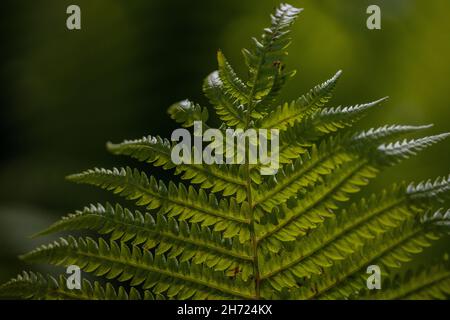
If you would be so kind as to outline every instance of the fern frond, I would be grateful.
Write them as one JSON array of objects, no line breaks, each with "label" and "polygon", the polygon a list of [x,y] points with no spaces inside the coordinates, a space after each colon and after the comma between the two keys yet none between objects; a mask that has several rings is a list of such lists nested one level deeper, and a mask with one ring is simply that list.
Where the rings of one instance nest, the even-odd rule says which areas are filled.
[{"label": "fern frond", "polygon": [[[391,143],[387,145],[383,144],[379,146],[368,143],[351,143],[354,141],[345,137],[337,137],[322,142],[318,148],[314,144],[311,149],[311,154],[302,155],[292,164],[286,164],[277,174],[273,179],[273,183],[269,182],[266,186],[262,186],[258,191],[255,202],[257,204],[266,211],[269,212],[276,206],[286,202],[289,198],[295,196],[302,188],[314,183],[322,176],[330,174],[343,163],[360,159],[375,167],[380,167],[394,165],[424,149],[446,138],[449,134],[441,134],[407,141]],[[367,135],[365,139],[371,139]]]},{"label": "fern frond", "polygon": [[387,99],[387,97],[373,102],[346,107],[340,107],[323,108],[296,122],[293,126],[288,128],[283,134],[281,140],[285,141],[292,140],[302,141],[305,146],[322,136],[336,131],[345,127],[349,127],[359,120],[373,107],[378,105]]},{"label": "fern frond", "polygon": [[297,121],[310,114],[322,107],[331,99],[333,90],[342,72],[338,71],[333,77],[321,84],[316,86],[307,93],[291,103],[285,103],[276,108],[259,122],[258,126],[262,128],[276,128],[282,131],[293,125]]},{"label": "fern frond", "polygon": [[[425,129],[429,128],[433,125],[414,126],[410,125],[387,125],[380,127],[371,129],[353,134],[354,135],[343,140],[343,143],[347,144],[349,149],[356,150],[365,150],[369,146],[377,146],[383,143],[390,142],[409,134]],[[319,137],[323,139],[324,134],[314,130],[310,133],[307,133],[302,126],[294,126],[281,134],[280,141],[280,149],[279,153],[280,163],[290,163],[300,155],[305,153]]]},{"label": "fern frond", "polygon": [[114,154],[130,156],[140,161],[144,161],[167,170],[175,168],[175,175],[181,175],[181,179],[188,180],[195,184],[199,184],[203,189],[211,189],[213,193],[222,191],[225,196],[235,195],[240,203],[246,198],[245,180],[240,176],[239,167],[226,165],[183,164],[175,165],[171,159],[171,151],[172,145],[169,140],[158,137],[147,136],[137,140],[125,141],[119,144],[107,143],[108,150]]},{"label": "fern frond", "polygon": [[[258,106],[262,106],[264,110],[268,110],[264,113],[264,117],[266,114],[266,112],[271,110],[278,104],[278,96],[286,83],[292,78],[296,75],[296,70],[289,71],[285,71],[285,67],[284,64],[280,63],[276,71],[271,89],[263,99],[259,103],[258,101]],[[258,116],[254,118],[259,119]]]},{"label": "fern frond", "polygon": [[450,175],[447,177],[438,177],[433,181],[431,180],[423,181],[417,184],[411,183],[408,187],[407,192],[414,198],[422,201],[432,196],[436,197],[442,201],[449,198],[450,184]]},{"label": "fern frond", "polygon": [[396,143],[383,144],[378,147],[379,152],[380,151],[378,160],[386,164],[394,164],[400,161],[400,160],[409,158],[411,155],[415,155],[419,151],[438,142],[443,140],[450,135],[450,133],[443,133],[437,135],[425,137],[424,138],[414,139],[407,141],[406,139],[401,142],[400,141],[394,142]]},{"label": "fern frond", "polygon": [[[39,273],[29,272],[24,271],[15,278],[0,286],[0,297],[41,300],[132,300],[154,300],[155,296],[150,292],[146,290],[143,297],[138,290],[132,287],[128,292],[121,286],[116,290],[111,283],[106,283],[106,285],[102,285],[97,281],[92,284],[84,278],[81,284],[81,289],[68,289],[67,284],[67,280],[63,275],[56,279],[49,275],[45,276]],[[156,299],[164,299],[163,295],[158,295]]]},{"label": "fern frond", "polygon": [[224,199],[219,200],[212,194],[207,195],[203,188],[198,192],[191,186],[187,189],[181,182],[178,187],[173,183],[169,183],[168,187],[161,181],[158,182],[152,175],[149,179],[146,174],[129,168],[115,169],[112,170],[99,169],[89,170],[79,174],[69,176],[68,179],[75,182],[93,185],[112,191],[130,200],[135,200],[138,205],[145,206],[149,209],[160,209],[160,212],[169,217],[178,217],[179,220],[188,220],[192,223],[197,223],[202,222],[202,226],[214,226],[214,231],[224,231],[224,238],[232,238],[241,232],[248,233],[248,226],[249,222],[248,213],[248,205],[245,201],[241,206],[232,198],[228,201]]},{"label": "fern frond", "polygon": [[[440,209],[433,214],[426,214],[426,206],[417,202],[417,198],[412,190],[407,190],[404,185],[394,185],[391,190],[385,191],[379,195],[372,195],[367,200],[363,198],[359,204],[353,204],[348,210],[344,210],[326,221],[314,231],[307,233],[313,222],[321,222],[320,218],[330,216],[326,211],[326,207],[321,210],[315,210],[318,214],[316,221],[308,216],[304,218],[308,211],[304,211],[303,216],[292,215],[289,220],[284,220],[269,234],[260,238],[264,240],[273,233],[278,241],[296,240],[294,244],[289,246],[287,250],[278,255],[277,259],[272,259],[265,264],[266,271],[262,271],[262,278],[269,278],[281,273],[277,278],[291,277],[295,275],[305,277],[317,273],[320,269],[332,266],[335,261],[345,259],[361,247],[369,243],[374,239],[393,228],[397,228],[400,223],[421,216],[421,221],[425,224],[432,224],[436,226],[447,226],[450,220],[450,212],[443,214]],[[438,199],[445,191],[445,187],[440,193],[427,192],[427,201]],[[273,251],[278,252],[282,246],[269,238],[269,248]],[[287,240],[282,236],[286,234],[291,235]],[[309,203],[302,199],[298,202]],[[293,223],[293,228],[286,221]],[[276,232],[283,231],[280,236]],[[291,218],[297,216],[297,221]],[[325,206],[324,201],[320,204]],[[302,232],[297,232],[296,228]],[[299,238],[299,234],[304,236]]]},{"label": "fern frond", "polygon": [[[326,220],[320,227],[300,238],[276,259],[269,261],[265,265],[267,269],[263,274],[262,278],[277,277],[269,280],[272,282],[280,278],[291,277],[308,277],[315,273],[320,273],[323,268],[331,267],[335,261],[346,259],[360,248],[391,229],[396,228],[405,221],[417,218],[419,214],[424,214],[425,210],[417,207],[410,207],[415,202],[406,191],[404,185],[398,186],[394,185],[392,189],[384,192],[379,195],[373,195],[367,199],[362,199],[359,204],[353,204],[349,209],[339,213],[335,218]],[[436,214],[435,219],[446,219]],[[303,226],[304,234],[307,226]]]},{"label": "fern frond", "polygon": [[300,237],[305,235],[320,224],[324,222],[326,218],[334,217],[334,212],[341,204],[349,199],[348,195],[359,191],[361,187],[367,184],[371,178],[375,176],[378,171],[377,169],[363,162],[351,162],[337,169],[335,174],[327,176],[318,184],[307,188],[295,198],[289,199],[286,204],[281,205],[275,221],[261,225],[258,229],[258,240],[262,249],[275,253],[278,253],[286,244],[282,243],[293,241]]},{"label": "fern frond", "polygon": [[[150,136],[117,144],[107,143],[112,154],[128,156],[172,172],[191,184],[163,182],[136,169],[127,168],[95,169],[69,176],[69,180],[96,186],[119,195],[144,208],[140,211],[132,211],[119,205],[92,205],[65,217],[37,235],[88,230],[96,239],[70,236],[40,247],[21,257],[26,261],[61,266],[77,265],[83,270],[107,280],[104,287],[98,283],[83,282],[81,290],[68,290],[63,275],[59,278],[33,273],[24,273],[0,287],[0,296],[40,299],[316,299],[381,298],[449,298],[450,292],[448,264],[400,278],[393,273],[438,238],[449,235],[450,210],[439,209],[450,195],[450,176],[409,184],[397,184],[389,189],[358,200],[355,195],[384,168],[391,166],[448,137],[447,133],[405,140],[403,136],[431,126],[390,125],[358,132],[347,130],[371,109],[386,99],[347,107],[328,107],[341,72],[289,103],[280,103],[278,96],[287,80],[293,77],[296,71],[286,71],[284,61],[290,41],[290,29],[301,10],[282,3],[271,18],[271,24],[249,50],[243,50],[249,78],[241,79],[221,50],[217,52],[218,68],[203,81],[203,90],[222,122],[215,133],[226,135],[228,139],[213,139],[206,150],[227,158],[227,164],[193,163],[174,164],[171,152],[176,143],[163,138]],[[198,122],[207,129],[208,110],[187,99],[169,106],[168,112],[171,118],[182,127],[189,128]],[[369,295],[364,290],[367,280],[366,267],[372,264],[378,265],[389,282],[382,292]],[[269,145],[263,138],[270,140],[270,159],[281,165],[273,175],[267,176],[264,153]],[[235,165],[228,164],[231,156],[220,147],[233,148]],[[246,137],[246,131],[268,129],[259,131],[257,140]],[[113,288],[115,281],[123,282],[132,289]],[[258,153],[260,162],[248,161],[253,150]],[[236,151],[235,137],[244,132],[244,139],[239,139]],[[228,140],[229,129],[234,129],[235,136]]]},{"label": "fern frond", "polygon": [[[247,84],[251,91],[249,98],[251,104],[253,99],[260,100],[270,94],[273,87],[278,86],[275,81],[279,76],[279,66],[282,62],[283,58],[287,55],[286,49],[290,43],[290,27],[295,21],[302,9],[296,8],[288,4],[281,4],[272,17],[271,15],[271,27],[265,29],[261,39],[253,38],[254,45],[251,50],[244,49],[243,54],[250,74],[250,78]],[[249,112],[255,107],[251,105]]]},{"label": "fern frond", "polygon": [[398,269],[403,263],[410,261],[412,255],[422,252],[424,248],[429,247],[432,241],[439,239],[442,235],[442,229],[432,224],[428,224],[424,225],[416,221],[406,220],[401,226],[379,236],[374,239],[366,245],[358,252],[334,265],[325,272],[311,278],[311,292],[302,288],[295,289],[297,298],[341,299],[346,298],[365,287],[367,275],[365,272],[365,267],[372,264],[379,265],[384,272],[394,269]]},{"label": "fern frond", "polygon": [[214,71],[204,81],[203,86],[203,90],[206,96],[210,101],[210,103],[214,106],[216,113],[222,121],[231,127],[244,128],[246,123],[245,118],[244,107],[237,98],[235,98],[230,94],[225,91],[223,83],[219,76],[219,71]]},{"label": "fern frond", "polygon": [[383,284],[382,290],[376,290],[376,292],[365,292],[361,299],[381,299],[385,300],[390,299],[401,300],[399,299],[412,300],[431,300],[440,299],[445,300],[450,297],[450,267],[448,261],[444,261],[440,263],[428,267],[422,266],[416,270],[401,274],[398,274],[386,280]]},{"label": "fern frond", "polygon": [[223,85],[223,89],[224,93],[239,101],[243,104],[247,103],[249,98],[250,90],[238,76],[229,63],[226,58],[224,54],[219,50],[217,54],[218,66],[218,73],[220,78]]},{"label": "fern frond", "polygon": [[381,127],[368,129],[368,130],[357,133],[351,138],[354,143],[360,143],[367,144],[365,143],[375,144],[379,144],[384,143],[393,139],[397,139],[407,134],[413,133],[422,130],[430,128],[434,125],[430,124],[426,125],[421,125],[417,126],[411,125],[385,125]]},{"label": "fern frond", "polygon": [[321,144],[317,147],[313,145],[311,152],[301,156],[292,164],[287,164],[269,181],[265,185],[261,185],[255,192],[255,198],[254,203],[267,212],[271,212],[274,207],[285,202],[290,198],[294,196],[303,188],[315,182],[322,176],[330,174],[333,169],[346,162],[353,160],[352,157],[345,153],[339,153],[335,151],[340,144],[339,139],[331,139]]},{"label": "fern frond", "polygon": [[96,241],[90,238],[78,238],[69,237],[66,239],[62,238],[52,244],[42,246],[21,257],[26,261],[36,263],[48,263],[59,266],[77,265],[86,272],[92,273],[98,276],[104,276],[109,279],[116,279],[122,282],[130,280],[132,286],[142,285],[142,289],[152,289],[153,293],[166,295],[171,298],[184,299],[192,298],[197,299],[206,299],[253,298],[253,290],[238,278],[232,279],[228,278],[221,272],[216,272],[206,267],[185,262],[180,262],[175,258],[166,258],[163,254],[153,256],[150,251],[134,246],[130,247],[123,242],[119,244],[114,241],[106,242],[101,238]]},{"label": "fern frond", "polygon": [[431,223],[438,226],[447,228],[447,230],[450,230],[448,227],[450,227],[450,209],[445,210],[441,208],[434,212],[430,211],[422,217],[421,222],[425,224],[429,224]]},{"label": "fern frond", "polygon": [[[432,223],[420,224],[421,223],[407,221],[400,229],[396,229],[386,237],[382,238],[384,248],[380,252],[369,246],[363,251],[367,253],[367,248],[376,255],[371,256],[364,252],[365,257],[370,257],[371,261],[367,261],[366,265],[373,264],[379,265],[385,273],[389,274],[392,270],[400,268],[406,262],[411,261],[412,256],[422,251],[423,249],[431,246],[431,242],[440,239],[443,235],[449,231],[437,224]],[[323,292],[325,298],[332,298],[345,292],[349,292],[352,287],[354,292],[358,292],[363,287],[365,287],[365,283],[361,282],[361,278],[365,279],[367,276],[364,265],[361,271],[357,271],[352,267],[352,272],[347,282],[343,278]]]},{"label": "fern frond", "polygon": [[174,104],[168,108],[168,113],[172,119],[186,128],[193,126],[195,121],[200,121],[204,123],[207,121],[209,116],[207,108],[203,108],[199,105],[192,102],[187,99]]},{"label": "fern frond", "polygon": [[132,245],[137,245],[147,249],[155,249],[155,255],[165,254],[169,258],[179,258],[179,262],[190,261],[195,264],[203,263],[207,266],[217,271],[229,270],[238,267],[242,270],[242,275],[246,277],[252,272],[252,258],[249,246],[230,239],[224,239],[220,233],[212,231],[207,227],[203,227],[195,223],[190,225],[185,221],[178,222],[172,217],[167,219],[161,214],[154,215],[137,211],[133,213],[129,210],[118,205],[114,207],[108,203],[105,207],[99,204],[96,206],[92,205],[65,217],[55,223],[35,236],[40,236],[63,231],[86,230],[92,230],[102,234],[110,234],[110,240],[132,241]]}]

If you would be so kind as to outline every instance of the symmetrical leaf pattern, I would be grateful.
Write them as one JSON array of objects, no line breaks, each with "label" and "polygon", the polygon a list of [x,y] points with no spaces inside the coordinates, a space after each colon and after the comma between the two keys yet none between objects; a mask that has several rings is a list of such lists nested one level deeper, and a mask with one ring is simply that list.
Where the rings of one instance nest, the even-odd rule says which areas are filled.
[{"label": "symmetrical leaf pattern", "polygon": [[[280,133],[279,156],[281,167],[274,176],[261,176],[259,164],[174,164],[171,159],[172,141],[158,136],[149,136],[120,143],[108,143],[108,150],[114,154],[128,156],[179,175],[184,182],[165,182],[133,168],[93,169],[67,177],[72,181],[96,186],[131,200],[127,205],[95,204],[66,216],[35,236],[64,233],[60,239],[21,256],[27,262],[64,266],[77,265],[85,272],[101,278],[103,283],[83,281],[81,290],[68,290],[64,279],[27,271],[0,287],[0,296],[39,299],[383,299],[446,299],[450,294],[450,273],[446,259],[427,269],[398,272],[418,253],[449,232],[450,210],[442,208],[450,192],[450,176],[417,183],[400,183],[368,196],[358,197],[357,193],[384,169],[395,165],[447,137],[447,133],[404,139],[431,126],[387,125],[359,132],[350,128],[369,112],[375,112],[387,98],[346,107],[329,105],[341,71],[292,102],[279,102],[279,92],[295,72],[286,70],[284,61],[291,39],[290,29],[301,10],[282,3],[271,18],[271,26],[243,52],[248,72],[248,78],[240,77],[222,51],[217,52],[218,68],[205,79],[203,89],[222,125],[219,129],[278,129]],[[207,129],[212,110],[185,99],[171,106],[168,111],[171,118],[184,128],[192,128],[197,120]],[[386,278],[383,291],[374,293],[366,290],[366,267],[372,264],[380,265]],[[73,237],[70,232],[88,231],[89,236]],[[124,284],[115,289],[117,281]]]}]

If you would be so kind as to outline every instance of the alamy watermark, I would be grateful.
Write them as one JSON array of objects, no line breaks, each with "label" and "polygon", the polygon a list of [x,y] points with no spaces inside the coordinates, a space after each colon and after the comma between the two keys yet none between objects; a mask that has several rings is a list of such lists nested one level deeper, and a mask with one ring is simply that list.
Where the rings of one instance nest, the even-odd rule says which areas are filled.
[{"label": "alamy watermark", "polygon": [[381,10],[379,6],[377,5],[371,5],[367,7],[366,13],[371,15],[367,18],[366,25],[369,30],[380,30],[381,28]]},{"label": "alamy watermark", "polygon": [[[186,129],[181,128],[174,130],[171,136],[171,140],[178,143],[172,148],[171,155],[171,159],[173,163],[178,165],[183,164],[244,164],[259,165],[261,175],[272,175],[276,174],[279,168],[279,129],[232,129],[228,128],[223,130],[209,128],[203,132],[203,125],[201,121],[195,121],[194,126],[193,135]],[[209,143],[204,147],[205,142]]]},{"label": "alamy watermark", "polygon": [[81,10],[79,6],[77,5],[71,5],[67,7],[66,13],[69,15],[66,20],[66,25],[67,29],[72,30],[81,30]]},{"label": "alamy watermark", "polygon": [[379,266],[377,265],[371,265],[367,267],[366,273],[371,275],[367,278],[367,280],[366,284],[368,289],[371,290],[375,289],[380,290],[381,288],[381,270]]},{"label": "alamy watermark", "polygon": [[66,285],[69,290],[80,290],[81,288],[81,270],[79,266],[75,265],[69,265],[66,270],[66,273],[69,275],[66,280]]}]

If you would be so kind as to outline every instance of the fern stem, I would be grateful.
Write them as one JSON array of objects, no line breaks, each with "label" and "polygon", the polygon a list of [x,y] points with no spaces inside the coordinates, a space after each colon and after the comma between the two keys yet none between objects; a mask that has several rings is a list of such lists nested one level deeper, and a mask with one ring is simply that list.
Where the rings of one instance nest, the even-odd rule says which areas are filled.
[{"label": "fern stem", "polygon": [[[247,200],[249,204],[250,210],[250,229],[253,258],[254,279],[255,283],[255,295],[256,299],[260,299],[260,273],[259,266],[258,247],[257,234],[256,236],[254,213],[254,205],[252,197],[251,181],[249,161],[246,161],[245,167],[246,177],[246,186]],[[251,111],[252,111],[255,105],[255,90],[256,84],[258,80],[261,67],[263,63],[263,58],[259,62],[258,67],[253,80],[253,85],[250,92],[248,104],[248,108],[246,116],[245,124],[245,128],[248,129],[250,122]]]},{"label": "fern stem", "polygon": [[253,212],[254,206],[252,200],[251,182],[249,165],[246,163],[247,181],[247,194],[249,205],[251,209],[251,223],[250,227],[253,256],[253,263],[255,283],[255,291],[256,299],[260,299],[260,273],[259,268],[258,247],[258,243],[255,229],[254,210]]},{"label": "fern stem", "polygon": [[[252,249],[253,259],[254,278],[255,284],[255,295],[256,299],[260,299],[260,280],[261,282],[260,275],[259,265],[258,248],[258,244],[256,232],[255,227],[254,206],[252,198],[251,180],[250,173],[250,167],[248,161],[245,166],[246,171],[247,187],[247,199],[249,204],[250,210],[250,229]],[[247,124],[249,121],[247,117]]]}]

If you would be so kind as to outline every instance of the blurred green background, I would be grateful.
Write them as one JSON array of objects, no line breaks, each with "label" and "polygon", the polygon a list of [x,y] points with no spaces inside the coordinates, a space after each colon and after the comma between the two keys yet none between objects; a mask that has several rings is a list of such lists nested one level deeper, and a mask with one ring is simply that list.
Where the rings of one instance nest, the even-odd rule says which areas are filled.
[{"label": "blurred green background", "polygon": [[[134,161],[109,155],[105,150],[105,142],[140,137],[147,134],[169,135],[175,126],[166,115],[166,108],[173,102],[188,98],[206,105],[201,89],[202,79],[215,68],[215,53],[220,47],[240,72],[244,70],[240,49],[249,45],[251,36],[259,35],[278,1],[237,0],[191,1],[151,0],[120,1],[116,0],[43,0],[37,1],[3,0],[0,22],[3,35],[0,70],[2,97],[0,112],[0,283],[14,276],[24,267],[16,256],[49,239],[30,240],[28,236],[41,229],[59,217],[92,202],[101,202],[111,199],[111,195],[91,187],[72,185],[64,180],[65,175],[96,166],[138,165]],[[364,103],[388,95],[390,100],[364,120],[361,126],[401,123],[408,124],[436,124],[428,133],[449,131],[450,99],[449,83],[450,65],[449,19],[450,1],[392,0],[291,0],[290,4],[305,8],[293,32],[294,41],[288,59],[288,67],[298,69],[297,77],[288,84],[284,92],[285,99],[294,98],[342,68],[344,72],[332,105]],[[419,180],[449,173],[449,140],[382,174],[370,187],[376,188],[398,180]],[[71,4],[80,5],[82,12],[82,31],[66,30],[66,7]],[[367,30],[366,25],[366,8],[371,4],[380,5],[382,12],[382,30]],[[448,239],[444,239],[436,251],[448,250]]]}]

